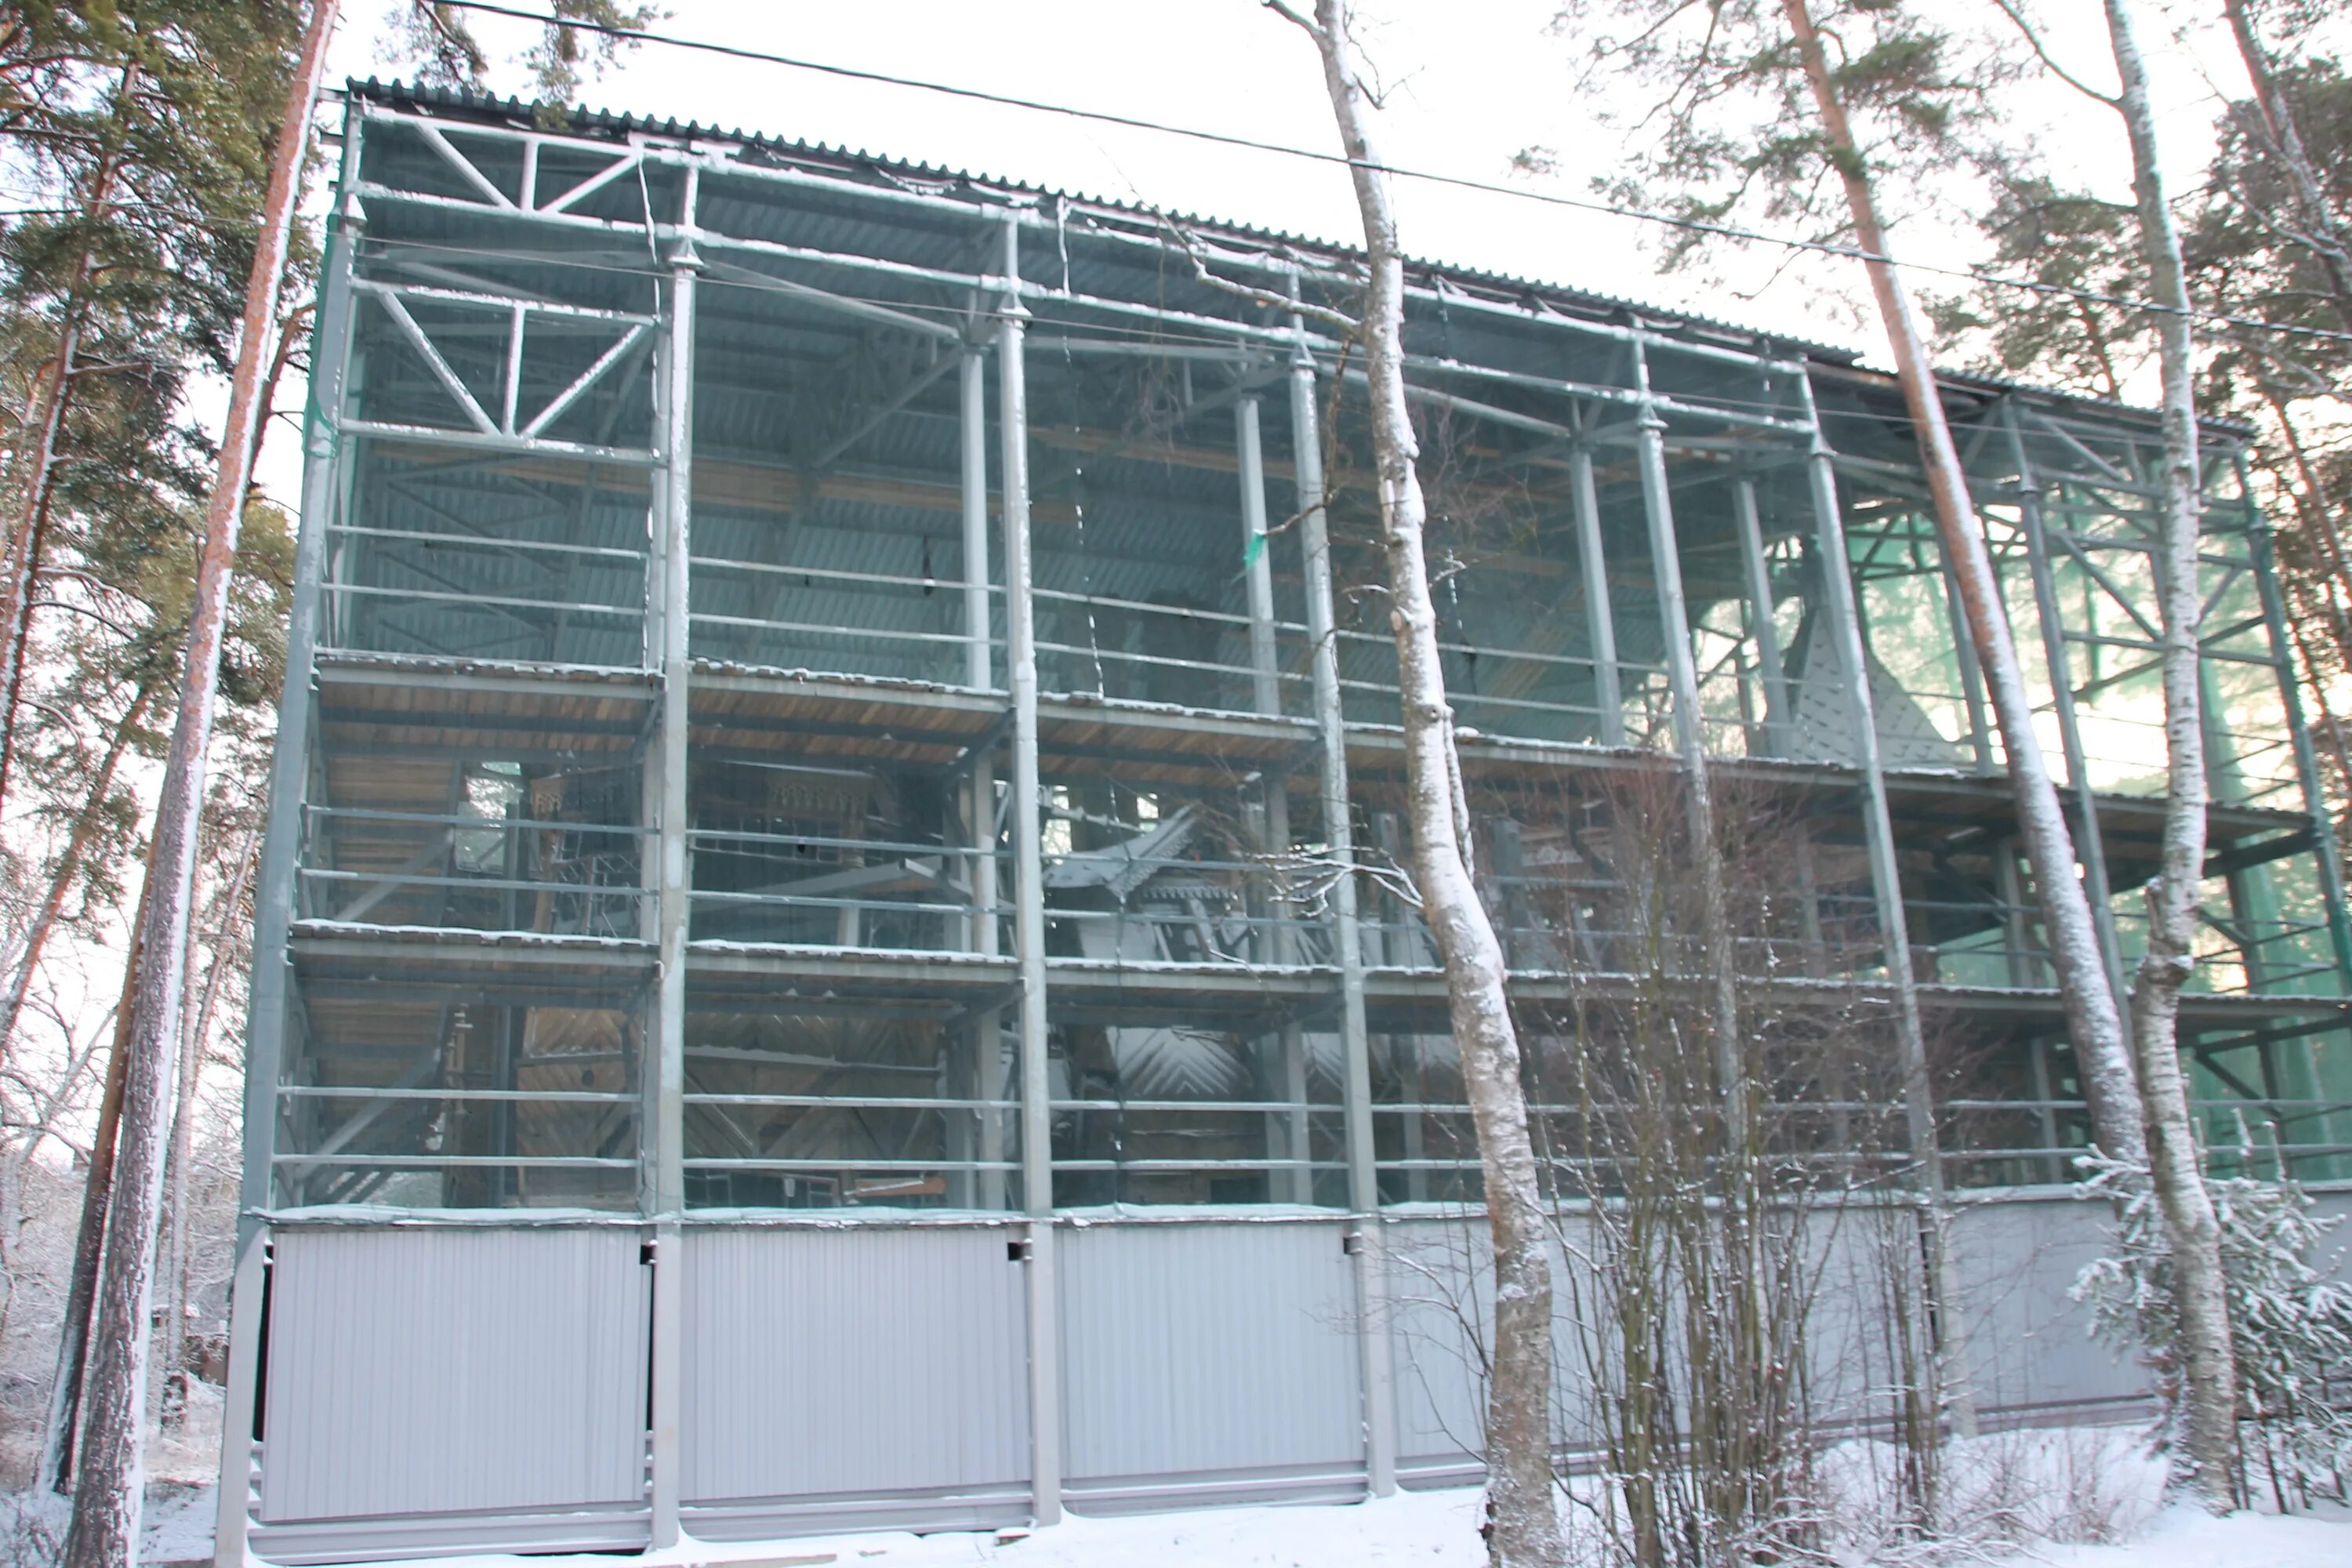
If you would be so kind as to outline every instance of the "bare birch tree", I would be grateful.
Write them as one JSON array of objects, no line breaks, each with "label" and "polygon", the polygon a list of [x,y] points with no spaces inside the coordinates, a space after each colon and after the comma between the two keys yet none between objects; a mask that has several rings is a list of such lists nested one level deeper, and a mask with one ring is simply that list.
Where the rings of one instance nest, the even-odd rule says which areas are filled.
[{"label": "bare birch tree", "polygon": [[1995,0],[2053,75],[2119,115],[2130,148],[2137,246],[2154,294],[2164,455],[2157,521],[2157,563],[2168,786],[2159,872],[2145,889],[2149,931],[2130,998],[2131,1030],[2147,1130],[2148,1168],[2172,1263],[2189,1479],[2217,1512],[2236,1505],[2236,1392],[2220,1224],[2203,1174],[2177,1047],[2179,993],[2193,971],[2209,800],[2200,680],[2200,542],[2202,489],[2189,293],[2179,237],[2165,192],[2147,78],[2128,0],[2104,0],[2119,89],[2104,94],[2057,63],[2016,0]]},{"label": "bare birch tree", "polygon": [[2123,119],[2131,149],[2139,238],[2156,291],[2165,458],[2159,512],[2158,568],[2168,763],[2168,796],[2158,877],[2146,889],[2150,927],[2130,1005],[2153,1182],[2172,1256],[2187,1418],[2188,1457],[2195,1483],[2210,1508],[2225,1512],[2236,1504],[2236,1384],[2219,1223],[2203,1175],[2178,1051],[2179,994],[2193,970],[2199,891],[2206,846],[2208,790],[2200,692],[2200,529],[2202,494],[2191,342],[2191,308],[2179,235],[2166,198],[2146,70],[2127,0],[2105,0],[2120,90],[2112,102]]},{"label": "bare birch tree", "polygon": [[1520,1049],[1507,990],[1506,958],[1472,877],[1470,817],[1440,657],[1438,630],[1424,552],[1426,509],[1402,372],[1403,262],[1387,177],[1365,127],[1368,95],[1355,63],[1346,0],[1317,0],[1311,18],[1280,0],[1265,2],[1316,43],[1366,233],[1368,284],[1361,329],[1370,397],[1380,516],[1399,668],[1416,888],[1446,974],[1450,1015],[1477,1141],[1496,1273],[1493,1360],[1485,1424],[1488,1552],[1493,1568],[1531,1568],[1560,1563],[1564,1550],[1556,1510],[1550,1447],[1553,1283],[1547,1245],[1548,1226],[1520,1074]]},{"label": "bare birch tree", "polygon": [[185,977],[184,954],[202,806],[240,523],[248,497],[254,426],[262,416],[261,386],[274,358],[273,331],[314,108],[338,10],[337,0],[313,0],[273,151],[269,183],[250,271],[220,454],[209,500],[177,711],[159,798],[148,863],[149,891],[139,931],[142,950],[125,1067],[118,1163],[96,1313],[73,1511],[63,1560],[68,1568],[125,1568],[136,1559],[142,1496],[142,1444],[155,1240]]}]

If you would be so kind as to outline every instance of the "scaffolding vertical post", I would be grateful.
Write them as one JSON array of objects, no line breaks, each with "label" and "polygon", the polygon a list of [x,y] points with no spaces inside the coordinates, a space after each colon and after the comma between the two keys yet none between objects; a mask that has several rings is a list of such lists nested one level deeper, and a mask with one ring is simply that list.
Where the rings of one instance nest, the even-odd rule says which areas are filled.
[{"label": "scaffolding vertical post", "polygon": [[1643,495],[1670,689],[1673,725],[1689,792],[1689,828],[1696,873],[1702,881],[1706,960],[1714,1020],[1715,1065],[1724,1105],[1724,1128],[1727,1148],[1737,1155],[1748,1152],[1749,1129],[1747,1110],[1752,1088],[1745,1079],[1733,968],[1735,949],[1728,928],[1694,654],[1664,455],[1664,421],[1653,399],[1643,340],[1637,334],[1630,343],[1639,404],[1637,446]]},{"label": "scaffolding vertical post", "polygon": [[[1282,711],[1279,654],[1265,506],[1260,399],[1251,395],[1241,400],[1236,410],[1237,462],[1241,494],[1244,574],[1246,595],[1254,710],[1262,714],[1278,717]],[[1306,1051],[1301,1026],[1290,1021],[1280,1027],[1278,1040],[1282,1068],[1280,1089],[1288,1106],[1280,1121],[1290,1201],[1305,1205],[1313,1202]],[[1286,767],[1277,763],[1261,777],[1261,854],[1285,857],[1291,848]],[[1268,928],[1271,939],[1257,949],[1279,965],[1297,963],[1296,934],[1286,921],[1278,897],[1262,900],[1257,913],[1276,922]]]},{"label": "scaffolding vertical post", "polygon": [[2049,1044],[2046,1038],[2035,1037],[2028,1047],[2031,1086],[2037,1103],[2037,1124],[2043,1149],[2048,1152],[2042,1164],[2053,1185],[2064,1184],[2064,1156],[2059,1153],[2057,1120],[2049,1060]]},{"label": "scaffolding vertical post", "polygon": [[[2012,398],[2003,403],[2002,415],[2018,476],[2021,521],[2025,537],[2037,614],[2070,786],[2076,799],[2076,851],[2084,870],[2095,931],[2119,1005],[2128,994],[2122,953],[2115,924],[2104,845],[2076,713],[2065,632],[2047,543],[2041,488],[2027,450]],[[2127,1035],[2130,1026],[2128,1007],[2119,1005],[2119,1018]]]},{"label": "scaffolding vertical post", "polygon": [[1361,941],[1360,932],[1332,567],[1314,360],[1307,345],[1303,319],[1294,315],[1290,387],[1297,508],[1300,518],[1306,609],[1320,763],[1321,810],[1327,848],[1338,871],[1332,885],[1332,936],[1340,977],[1344,1110],[1349,1182],[1349,1237],[1355,1267],[1368,1485],[1373,1496],[1389,1496],[1396,1489],[1396,1422],[1383,1232],[1380,1221]]},{"label": "scaffolding vertical post", "polygon": [[1583,580],[1587,626],[1598,713],[1597,740],[1604,746],[1617,747],[1624,745],[1622,700],[1612,605],[1591,457],[1589,448],[1579,444],[1571,454],[1571,489],[1580,569]]},{"label": "scaffolding vertical post", "polygon": [[1822,429],[1808,373],[1798,377],[1802,419],[1811,426],[1808,466],[1828,633],[1837,638],[1838,661],[1847,679],[1846,705],[1860,768],[1867,854],[1887,973],[1895,996],[1907,1137],[1928,1205],[1929,1294],[1941,1331],[1942,1379],[1962,1435],[1974,1436],[1976,1422],[1964,1320],[1959,1306],[1947,1213],[1947,1184],[1938,1138],[1891,816],[1887,801],[1870,682],[1836,484],[1833,453]]},{"label": "scaffolding vertical post", "polygon": [[981,691],[993,688],[991,632],[985,414],[985,362],[979,345],[968,344],[962,351],[960,369],[961,458],[961,493],[964,572],[964,614],[966,643],[965,685]]},{"label": "scaffolding vertical post", "polygon": [[654,1223],[651,1405],[652,1540],[656,1551],[675,1544],[680,1534],[684,1181],[683,1121],[686,974],[691,870],[688,787],[689,583],[696,279],[703,263],[692,241],[698,171],[689,163],[678,237],[669,252],[670,306],[664,348],[659,526],[662,579],[657,919],[659,967],[654,1056],[644,1073],[654,1152],[648,1213]]},{"label": "scaffolding vertical post", "polygon": [[1282,710],[1279,675],[1279,658],[1268,544],[1259,400],[1255,396],[1242,398],[1236,410],[1244,529],[1244,559],[1249,620],[1249,638],[1255,708],[1260,714],[1279,715]]},{"label": "scaffolding vertical post", "polygon": [[1749,605],[1749,626],[1757,648],[1765,700],[1764,735],[1768,755],[1788,755],[1789,693],[1774,616],[1774,597],[1764,552],[1754,480],[1743,477],[1735,483],[1735,512]]},{"label": "scaffolding vertical post", "polygon": [[2257,589],[2274,665],[2284,713],[2288,722],[2297,779],[2315,833],[2315,855],[2339,982],[2352,989],[2352,919],[2347,918],[2345,886],[2333,824],[2328,816],[2319,771],[2293,668],[2284,605],[2278,591],[2273,554],[2268,528],[2253,511],[2252,494],[2243,447],[2233,451],[2232,459],[2249,516],[2249,542]]},{"label": "scaffolding vertical post", "polygon": [[1653,562],[1677,747],[1699,790],[1704,794],[1705,734],[1664,450],[1664,421],[1649,397],[1646,358],[1641,338],[1632,343],[1636,382],[1643,396],[1638,421],[1638,453],[1644,511]]},{"label": "scaffolding vertical post", "polygon": [[1030,1221],[1027,1298],[1033,1509],[1038,1524],[1057,1523],[1062,1515],[1060,1370],[1051,1163],[1051,1114],[1040,816],[1038,685],[1034,621],[1024,347],[1027,312],[1019,297],[1019,219],[1010,214],[1003,220],[1002,294],[998,314],[1003,521],[1013,751],[1013,802],[1016,958],[1020,978],[1021,1153],[1024,1205]]},{"label": "scaffolding vertical post", "polygon": [[1943,559],[1939,543],[1938,556],[1948,624],[1952,629],[1958,668],[1968,717],[1970,743],[1978,775],[1989,777],[1998,770],[1993,754],[1983,675],[1972,637],[1969,634],[1957,576],[1947,560]]},{"label": "scaffolding vertical post", "polygon": [[275,1134],[290,980],[289,928],[294,917],[314,706],[312,688],[328,534],[344,490],[341,432],[350,361],[352,279],[366,219],[355,195],[348,194],[357,173],[362,118],[347,110],[336,203],[327,226],[320,305],[315,325],[312,379],[304,424],[301,504],[268,804],[255,900],[254,963],[249,992],[240,1200],[236,1228],[215,1533],[215,1561],[226,1568],[244,1568],[251,1485],[251,1443],[262,1345],[261,1328],[269,1235],[259,1215],[273,1205]]},{"label": "scaffolding vertical post", "polygon": [[[961,508],[965,574],[966,684],[978,690],[994,689],[991,632],[984,353],[977,342],[965,346],[961,368]],[[1001,1013],[994,1006],[977,1011],[971,1024],[974,1097],[980,1100],[976,1192],[978,1207],[1002,1211],[1006,1200],[1003,1113],[993,1102],[1004,1099]],[[992,958],[999,951],[997,837],[993,743],[973,760],[967,784],[969,847],[973,850],[968,879],[972,911],[970,950]]]},{"label": "scaffolding vertical post", "polygon": [[2030,931],[2014,841],[2003,837],[1991,847],[1996,893],[2001,903],[2004,945],[2009,985],[2026,989],[2042,983],[2041,964],[2030,947]]}]

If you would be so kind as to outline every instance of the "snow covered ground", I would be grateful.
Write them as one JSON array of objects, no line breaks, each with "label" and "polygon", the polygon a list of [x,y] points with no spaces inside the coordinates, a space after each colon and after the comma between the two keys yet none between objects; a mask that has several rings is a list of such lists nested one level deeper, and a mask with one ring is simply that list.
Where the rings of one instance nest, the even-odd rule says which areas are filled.
[{"label": "snow covered ground", "polygon": [[[1452,1491],[1405,1495],[1354,1507],[1232,1510],[1131,1520],[1073,1521],[1025,1539],[882,1536],[763,1544],[756,1550],[762,1568],[801,1562],[894,1568],[938,1568],[982,1563],[1018,1568],[1351,1568],[1360,1564],[1449,1568],[1485,1568],[1485,1547],[1475,1532],[1476,1493]],[[1989,1561],[2004,1568],[2344,1568],[2352,1562],[2352,1521],[2245,1514],[2220,1521],[2189,1509],[2170,1509],[2156,1517],[2138,1539],[2126,1545],[2037,1547]],[[713,1552],[695,1559],[718,1564]]]},{"label": "snow covered ground", "polygon": [[[1485,1548],[1475,1532],[1477,1495],[1474,1490],[1410,1493],[1356,1506],[1234,1509],[1116,1520],[1071,1519],[1049,1530],[993,1535],[874,1535],[719,1545],[688,1544],[646,1561],[668,1565],[708,1564],[711,1568],[963,1568],[975,1563],[1013,1568],[1485,1568]],[[2036,1545],[2014,1553],[1959,1554],[1973,1568],[2344,1568],[2352,1562],[2352,1520],[2244,1514],[2218,1521],[2189,1507],[2157,1513],[2129,1543],[2112,1545]],[[613,1568],[613,1558],[481,1557],[445,1561],[440,1568]]]},{"label": "snow covered ground", "polygon": [[[1953,1446],[1946,1482],[1965,1538],[1932,1546],[1874,1542],[1867,1524],[1887,1455],[1874,1445],[1847,1444],[1832,1450],[1822,1467],[1830,1518],[1853,1533],[1835,1556],[1852,1568],[1967,1563],[1969,1568],[2346,1568],[2352,1563],[2352,1510],[2325,1506],[2316,1513],[2285,1518],[2253,1512],[2217,1521],[2190,1507],[2162,1507],[2162,1468],[2133,1431],[2087,1428],[2000,1435]],[[1484,1568],[1475,1489],[1409,1493],[1357,1506],[1242,1508],[1110,1520],[1073,1518],[1050,1530],[917,1536],[895,1533],[720,1544],[690,1542],[638,1561],[656,1568],[958,1568],[972,1564],[1037,1568]],[[210,1556],[214,1489],[172,1480],[152,1489],[142,1563],[152,1568]],[[44,1568],[52,1559],[37,1542],[59,1534],[63,1510],[46,1508],[28,1520],[18,1497],[16,1525],[0,1568]],[[478,1556],[436,1560],[430,1568],[614,1568],[612,1556]],[[1598,1552],[1576,1550],[1572,1562],[1600,1562]]]}]

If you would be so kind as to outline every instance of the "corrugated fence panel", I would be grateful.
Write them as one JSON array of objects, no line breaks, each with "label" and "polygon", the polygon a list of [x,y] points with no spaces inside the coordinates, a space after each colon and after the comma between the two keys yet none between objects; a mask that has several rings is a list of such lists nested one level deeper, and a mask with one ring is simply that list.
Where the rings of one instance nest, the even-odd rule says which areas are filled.
[{"label": "corrugated fence panel", "polygon": [[[1391,1223],[1386,1231],[1388,1309],[1394,1378],[1398,1463],[1406,1485],[1428,1487],[1475,1482],[1482,1473],[1483,1426],[1487,1391],[1484,1348],[1491,1341],[1495,1282],[1491,1242],[1485,1222],[1415,1219]],[[1590,1364],[1592,1354],[1614,1355],[1580,1335],[1578,1324],[1599,1314],[1602,1281],[1591,1263],[1597,1246],[1588,1217],[1563,1215],[1549,1253],[1554,1300],[1555,1372],[1551,1410],[1554,1444],[1564,1452],[1581,1452],[1599,1442],[1602,1414]]]},{"label": "corrugated fence panel", "polygon": [[1475,1478],[1480,1468],[1486,1379],[1480,1347],[1490,1330],[1493,1296],[1492,1253],[1485,1226],[1441,1220],[1392,1223],[1386,1230],[1387,1293],[1394,1374],[1399,1465],[1409,1475],[1423,1471],[1422,1484]]},{"label": "corrugated fence panel", "polygon": [[646,1292],[636,1233],[620,1228],[290,1229],[277,1235],[269,1311],[261,1517],[265,1522],[641,1504],[647,1368]]},{"label": "corrugated fence panel", "polygon": [[[1138,1485],[1093,1487],[1097,1508],[1142,1507],[1229,1496],[1325,1494],[1361,1474],[1363,1455],[1353,1270],[1336,1225],[1292,1223],[1091,1225],[1060,1232],[1059,1299],[1062,1318],[1066,1467],[1076,1507],[1086,1508],[1089,1483],[1130,1480]],[[1253,1489],[1247,1472],[1256,1472],[1266,1484]]]},{"label": "corrugated fence panel", "polygon": [[845,1230],[693,1227],[685,1234],[683,1497],[689,1504],[928,1492],[1019,1492],[1015,1517],[1027,1511],[1028,1440],[1024,1265],[1009,1260],[1003,1228],[911,1227]]},{"label": "corrugated fence panel", "polygon": [[2313,1215],[2324,1222],[2332,1220],[2336,1223],[2315,1250],[2315,1266],[2338,1280],[2352,1285],[2352,1191],[2335,1188],[2311,1193]]},{"label": "corrugated fence panel", "polygon": [[2057,1419],[2072,1410],[2137,1400],[2147,1393],[2146,1374],[2125,1357],[2088,1336],[2089,1312],[2067,1295],[2083,1268],[2105,1253],[2111,1217],[2105,1205],[2057,1195],[1961,1205],[1950,1228],[1955,1268],[1966,1304],[1977,1403],[1981,1411]]}]

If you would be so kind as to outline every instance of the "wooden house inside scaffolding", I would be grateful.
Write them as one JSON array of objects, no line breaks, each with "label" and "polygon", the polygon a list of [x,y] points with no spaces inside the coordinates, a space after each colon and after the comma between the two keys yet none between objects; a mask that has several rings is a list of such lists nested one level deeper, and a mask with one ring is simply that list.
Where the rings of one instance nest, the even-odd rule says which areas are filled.
[{"label": "wooden house inside scaffolding", "polygon": [[[1444,1294],[1476,1319],[1478,1172],[1433,949],[1411,905],[1397,700],[1357,370],[1336,334],[1280,300],[1348,300],[1360,258],[1346,249],[814,146],[369,84],[349,92],[316,344],[293,622],[261,891],[219,1550],[294,1563],[490,1549],[618,1549],[841,1529],[969,1527],[1218,1501],[1347,1498],[1475,1477],[1476,1358]],[[1843,1040],[1843,1068],[1761,1084],[1796,1154],[1895,1187],[1937,1169],[1953,1202],[1971,1397],[1986,1417],[2096,1414],[2140,1396],[2139,1373],[2086,1348],[2065,1289],[2100,1226],[2063,1188],[2087,1129],[2009,790],[1895,385],[1844,353],[1546,285],[1420,265],[1408,269],[1408,370],[1433,495],[1441,628],[1482,880],[1507,947],[1545,1145],[1594,1181],[1562,1075],[1641,998],[1699,984],[1697,948],[1654,941],[1679,779],[1702,757],[1722,806],[1742,1005],[1759,1041]],[[2309,1179],[2352,1171],[2351,933],[2240,430],[2208,428],[2204,663],[2211,806],[2202,960],[2180,1024],[2195,1093],[2224,1152],[2242,1112]],[[2164,805],[2152,568],[2159,427],[2143,412],[1955,375],[1944,386],[2114,969],[2135,962]]]}]

